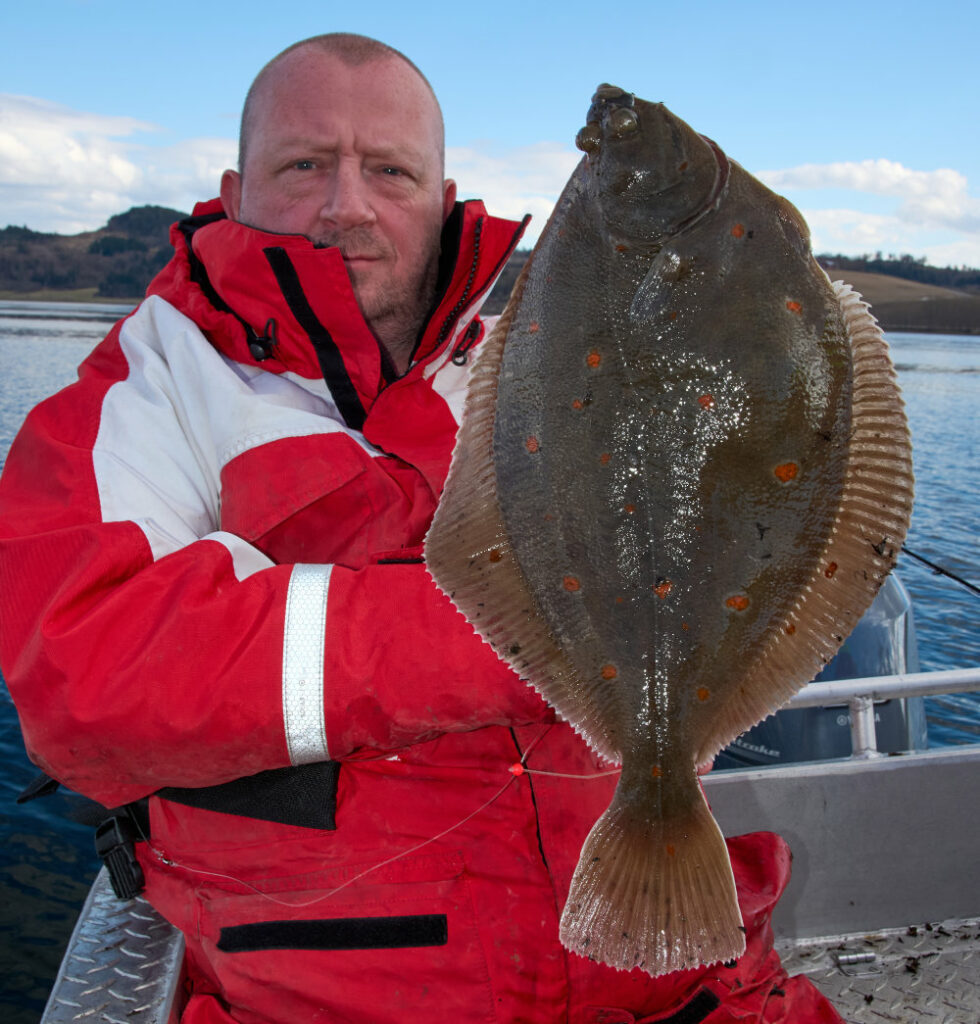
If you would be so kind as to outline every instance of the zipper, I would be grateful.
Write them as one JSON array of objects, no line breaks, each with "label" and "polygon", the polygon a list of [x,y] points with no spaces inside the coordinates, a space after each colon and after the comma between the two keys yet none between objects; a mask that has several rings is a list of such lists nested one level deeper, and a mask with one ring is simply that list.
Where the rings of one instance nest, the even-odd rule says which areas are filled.
[{"label": "zipper", "polygon": [[[481,254],[480,246],[485,217],[478,217],[474,226],[473,254],[467,280],[461,297],[443,320],[433,350],[437,350],[450,334],[457,320],[466,306],[473,298],[473,288]],[[452,362],[457,365],[465,365],[469,351],[479,339],[480,326],[475,327],[471,324],[452,354]],[[496,279],[516,247],[528,223],[531,219],[531,215],[525,215],[515,231],[510,243],[500,261],[487,279],[491,282]],[[470,331],[478,332],[470,335]]]},{"label": "zipper", "polygon": [[444,320],[439,332],[434,348],[437,349],[448,337],[454,324],[469,300],[476,274],[480,255],[480,248],[484,218],[479,216],[474,226],[473,254],[467,280],[462,294],[459,299]]}]

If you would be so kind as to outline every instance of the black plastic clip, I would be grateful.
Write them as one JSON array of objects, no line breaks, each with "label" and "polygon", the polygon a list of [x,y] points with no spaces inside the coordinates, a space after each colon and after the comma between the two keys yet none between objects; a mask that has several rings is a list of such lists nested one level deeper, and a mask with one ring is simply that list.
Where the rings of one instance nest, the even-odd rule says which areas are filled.
[{"label": "black plastic clip", "polygon": [[120,899],[131,899],[143,890],[145,883],[143,871],[135,856],[134,845],[138,837],[132,820],[125,814],[117,814],[103,821],[96,829],[95,838],[96,852],[107,868],[113,892]]},{"label": "black plastic clip", "polygon": [[451,355],[451,361],[458,366],[465,365],[470,350],[482,334],[483,325],[479,318],[474,317],[458,342]]},{"label": "black plastic clip", "polygon": [[248,344],[250,352],[257,361],[263,361],[272,357],[273,351],[277,343],[277,326],[275,318],[269,318],[266,323],[263,335],[252,337]]}]

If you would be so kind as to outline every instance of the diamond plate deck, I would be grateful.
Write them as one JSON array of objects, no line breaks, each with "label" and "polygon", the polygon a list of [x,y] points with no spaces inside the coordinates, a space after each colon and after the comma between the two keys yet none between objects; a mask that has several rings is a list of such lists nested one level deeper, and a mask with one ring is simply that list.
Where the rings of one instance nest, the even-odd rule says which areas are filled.
[{"label": "diamond plate deck", "polygon": [[980,1024],[980,920],[970,919],[915,925],[867,934],[779,941],[777,946],[788,974],[805,974],[819,987],[849,1024]]},{"label": "diamond plate deck", "polygon": [[84,1021],[88,1024],[169,1024],[177,1018],[173,1012],[184,949],[183,937],[142,898],[120,901],[113,893],[104,868],[94,882],[69,943],[40,1024],[66,1024]]}]

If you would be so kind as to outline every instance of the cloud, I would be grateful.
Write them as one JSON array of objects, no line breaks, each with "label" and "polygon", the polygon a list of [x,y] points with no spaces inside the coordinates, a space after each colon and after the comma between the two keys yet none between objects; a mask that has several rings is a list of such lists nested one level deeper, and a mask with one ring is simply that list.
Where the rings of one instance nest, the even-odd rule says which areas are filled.
[{"label": "cloud", "polygon": [[448,147],[446,154],[447,175],[457,181],[461,198],[478,197],[483,199],[489,212],[498,216],[518,220],[526,213],[532,213],[533,219],[522,242],[523,247],[531,246],[540,234],[566,181],[581,158],[581,153],[557,142],[544,142],[528,146],[508,148],[488,143],[474,143],[465,147]]},{"label": "cloud", "polygon": [[[0,94],[0,225],[23,224],[38,230],[74,233],[101,227],[109,217],[134,205],[159,204],[189,211],[196,201],[217,195],[221,171],[236,161],[236,141],[222,138],[191,138],[164,145],[159,127],[136,118],[93,114],[33,97]],[[804,165],[762,172],[757,176],[798,205],[811,226],[815,251],[908,253],[925,256],[931,263],[980,266],[980,200],[971,195],[966,177],[953,169],[913,170],[889,159]],[[516,220],[530,212],[534,217],[522,244],[532,245],[542,230],[565,183],[582,155],[564,143],[548,142],[509,148],[498,143],[478,141],[447,148],[447,174],[457,180],[461,197],[481,196],[491,213]],[[834,205],[821,208],[820,191],[834,190]]]},{"label": "cloud", "polygon": [[129,117],[92,114],[33,97],[0,93],[0,226],[22,223],[36,230],[75,233],[101,227],[109,217],[134,205],[150,203],[188,209],[195,200],[216,195],[221,170],[235,161],[235,142],[221,139],[192,139],[169,146],[152,146],[142,137],[159,131],[154,125]]},{"label": "cloud", "polygon": [[[969,263],[980,267],[980,200],[970,194],[968,179],[956,170],[945,168],[928,171],[912,170],[892,160],[872,160],[804,165],[793,168],[760,172],[758,177],[775,190],[788,193],[799,204],[813,231],[815,248],[819,251],[877,251],[922,253],[933,263],[948,263],[955,253],[955,264]],[[820,208],[813,205],[811,192],[826,189],[855,192],[855,208]],[[860,194],[890,198],[897,201],[887,214],[861,211]]]}]

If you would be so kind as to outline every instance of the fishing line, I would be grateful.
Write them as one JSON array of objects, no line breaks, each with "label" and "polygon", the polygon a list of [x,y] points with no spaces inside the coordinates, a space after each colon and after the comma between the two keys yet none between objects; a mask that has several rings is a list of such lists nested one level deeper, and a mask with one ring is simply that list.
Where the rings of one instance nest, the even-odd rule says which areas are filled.
[{"label": "fishing line", "polygon": [[904,545],[901,550],[906,554],[932,569],[935,574],[944,576],[949,578],[965,587],[975,594],[980,596],[980,587],[975,585],[953,573],[947,569],[932,562],[920,555],[912,551]]},{"label": "fishing line", "polygon": [[582,774],[571,774],[538,769],[527,768],[523,763],[516,763],[508,769],[513,775],[518,776],[525,774],[545,776],[577,780],[586,780],[606,777],[620,773],[622,769],[618,767],[596,773]]},{"label": "fishing line", "polygon": [[175,867],[194,874],[228,881],[247,889],[269,902],[285,907],[298,908],[308,907],[334,896],[349,886],[376,871],[416,852],[459,829],[495,803],[512,784],[523,774],[541,775],[580,780],[596,779],[618,773],[621,769],[617,768],[595,773],[578,775],[527,768],[525,763],[528,756],[545,734],[546,729],[530,744],[519,762],[513,764],[507,769],[511,776],[490,798],[468,815],[439,833],[356,874],[340,885],[318,896],[298,902],[279,898],[241,879],[226,874],[188,866],[168,857],[139,830],[150,849],[160,862],[169,867]]}]

